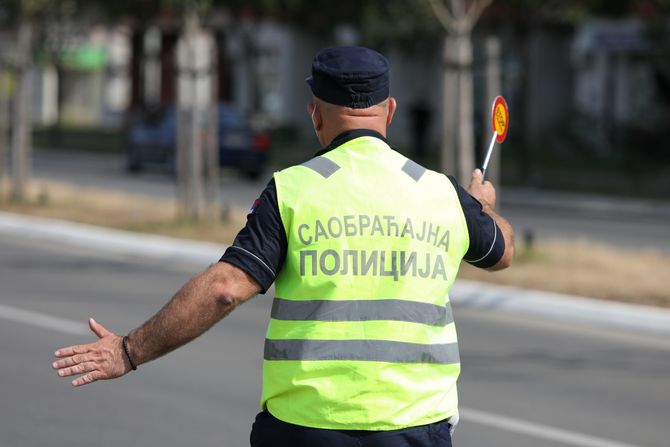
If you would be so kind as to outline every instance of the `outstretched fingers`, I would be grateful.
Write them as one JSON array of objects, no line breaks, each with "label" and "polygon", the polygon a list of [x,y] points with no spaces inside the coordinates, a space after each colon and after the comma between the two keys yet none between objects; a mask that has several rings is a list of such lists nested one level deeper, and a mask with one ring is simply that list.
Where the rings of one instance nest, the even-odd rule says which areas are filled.
[{"label": "outstretched fingers", "polygon": [[98,380],[104,379],[107,377],[101,372],[97,370],[92,372],[91,372],[80,377],[72,381],[72,385],[76,387],[92,383]]},{"label": "outstretched fingers", "polygon": [[58,374],[61,377],[66,377],[74,375],[86,373],[98,370],[99,365],[94,362],[83,362],[85,363],[80,363],[73,366],[59,369]]},{"label": "outstretched fingers", "polygon": [[59,358],[70,357],[79,354],[85,354],[91,351],[93,345],[89,344],[84,345],[76,345],[59,349],[54,353],[55,357]]},{"label": "outstretched fingers", "polygon": [[80,386],[92,383],[96,381],[116,378],[124,375],[132,369],[123,356],[122,337],[111,332],[91,318],[89,322],[90,329],[94,332],[99,339],[94,343],[66,347],[59,349],[54,353],[56,358],[51,367],[56,369],[59,376],[64,377],[79,375],[80,376],[72,381],[72,385]]},{"label": "outstretched fingers", "polygon": [[90,354],[79,354],[64,358],[63,358],[54,362],[52,365],[54,369],[60,369],[75,366],[93,360],[98,357]]}]

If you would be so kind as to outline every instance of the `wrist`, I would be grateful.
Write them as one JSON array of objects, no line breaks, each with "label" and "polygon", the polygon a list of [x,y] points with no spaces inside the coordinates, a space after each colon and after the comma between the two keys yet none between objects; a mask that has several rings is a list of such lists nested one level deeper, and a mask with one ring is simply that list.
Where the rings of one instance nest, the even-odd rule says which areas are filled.
[{"label": "wrist", "polygon": [[127,362],[127,364],[133,371],[137,370],[137,364],[134,360],[131,353],[129,345],[129,339],[127,335],[122,337],[122,346],[123,354],[125,358],[125,362]]},{"label": "wrist", "polygon": [[488,214],[492,213],[490,212],[495,212],[494,207],[487,201],[479,199],[482,206],[482,211]]}]

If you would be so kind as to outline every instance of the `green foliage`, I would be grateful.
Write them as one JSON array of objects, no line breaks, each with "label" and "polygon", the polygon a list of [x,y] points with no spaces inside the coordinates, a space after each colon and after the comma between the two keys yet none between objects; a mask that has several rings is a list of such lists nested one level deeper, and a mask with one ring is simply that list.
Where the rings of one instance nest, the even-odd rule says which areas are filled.
[{"label": "green foliage", "polygon": [[[330,38],[335,27],[342,24],[351,25],[361,32],[363,43],[373,45],[383,45],[391,42],[411,47],[416,47],[432,41],[444,32],[434,15],[427,0],[340,0],[335,2],[331,0],[214,0],[214,5],[228,8],[235,15],[242,13],[265,17],[273,17],[292,24],[318,35]],[[538,20],[573,25],[577,24],[593,16],[618,17],[633,13],[636,0],[495,0],[492,7],[509,20],[525,22]],[[670,0],[655,0],[654,7],[670,9]]]},{"label": "green foliage", "polygon": [[[620,17],[634,13],[635,0],[572,0],[568,1],[562,0],[508,0],[505,2],[510,9],[511,16],[527,20],[543,20],[570,25],[575,25],[593,16],[604,17]],[[657,6],[663,3],[670,5],[670,0],[656,0]],[[503,2],[499,0],[498,5]]]},{"label": "green foliage", "polygon": [[[25,0],[0,0],[0,11],[8,22],[20,15],[31,17],[46,17],[61,14],[65,11],[100,10],[104,18],[111,21],[124,17],[132,17],[141,21],[155,17],[166,11],[178,16],[190,11],[205,13],[216,7],[229,10],[235,18],[243,14],[259,17],[273,17],[300,27],[317,35],[330,36],[337,25],[348,24],[360,30],[365,43],[382,44],[389,41],[412,43],[425,42],[443,32],[426,0],[255,0]],[[514,20],[532,17],[571,24],[577,23],[592,15],[605,16],[620,16],[631,13],[636,0],[495,0],[492,6]],[[662,11],[670,11],[670,0],[654,0],[652,5]]]},{"label": "green foliage", "polygon": [[0,12],[5,21],[12,23],[20,17],[26,17],[40,21],[56,19],[64,17],[72,17],[85,11],[98,11],[100,16],[109,21],[113,21],[126,17],[131,17],[141,20],[155,17],[165,8],[178,9],[193,5],[202,8],[211,5],[212,0],[196,0],[190,1],[182,0],[91,0],[0,0]]},{"label": "green foliage", "polygon": [[364,44],[372,45],[383,45],[391,41],[417,42],[424,41],[442,32],[426,0],[365,0],[340,0],[336,2],[329,0],[225,0],[219,0],[216,4],[230,9],[234,15],[253,13],[258,16],[275,18],[299,27],[304,30],[323,37],[330,37],[337,26],[346,24],[352,26],[360,32]]},{"label": "green foliage", "polygon": [[409,1],[395,0],[397,1],[383,1],[366,3],[366,7],[363,12],[364,16],[362,26],[364,38],[368,41],[379,44],[385,41],[391,41],[409,46],[415,46],[425,44],[433,40],[444,32],[433,14],[427,0]]}]

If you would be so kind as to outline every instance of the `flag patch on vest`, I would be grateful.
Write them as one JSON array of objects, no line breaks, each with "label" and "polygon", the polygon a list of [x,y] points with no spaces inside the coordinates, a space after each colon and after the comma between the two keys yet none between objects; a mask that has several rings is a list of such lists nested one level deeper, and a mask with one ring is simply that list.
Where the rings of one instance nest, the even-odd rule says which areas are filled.
[{"label": "flag patch on vest", "polygon": [[250,208],[250,213],[254,213],[259,205],[260,203],[260,199],[256,199],[253,203],[251,207]]}]

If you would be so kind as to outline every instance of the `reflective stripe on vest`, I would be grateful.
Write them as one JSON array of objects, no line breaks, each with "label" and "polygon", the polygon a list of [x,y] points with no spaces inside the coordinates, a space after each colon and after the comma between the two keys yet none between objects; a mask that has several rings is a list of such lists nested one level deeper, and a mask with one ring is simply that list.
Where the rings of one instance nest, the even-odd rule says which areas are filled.
[{"label": "reflective stripe on vest", "polygon": [[298,425],[330,429],[387,430],[426,424],[450,417],[457,411],[456,380],[460,371],[458,346],[448,292],[455,278],[461,258],[468,249],[467,226],[454,188],[446,176],[430,171],[389,148],[382,140],[362,136],[305,163],[275,174],[279,208],[288,243],[286,259],[276,282],[276,293],[265,345],[262,406],[279,419]]},{"label": "reflective stripe on vest", "polygon": [[317,321],[356,321],[385,320],[404,321],[424,324],[434,326],[443,326],[453,322],[453,316],[450,303],[444,306],[414,301],[392,299],[331,301],[325,300],[303,300],[297,301],[275,298],[272,307],[271,318],[278,320]]},{"label": "reflective stripe on vest", "polygon": [[459,353],[457,343],[440,344],[420,344],[380,340],[297,340],[292,339],[288,340],[266,340],[264,354],[265,360],[349,360],[403,363],[454,364],[459,362]]},{"label": "reflective stripe on vest", "polygon": [[329,177],[339,169],[338,165],[327,158],[322,156],[317,156],[301,165],[307,167],[322,175],[325,179]]}]

